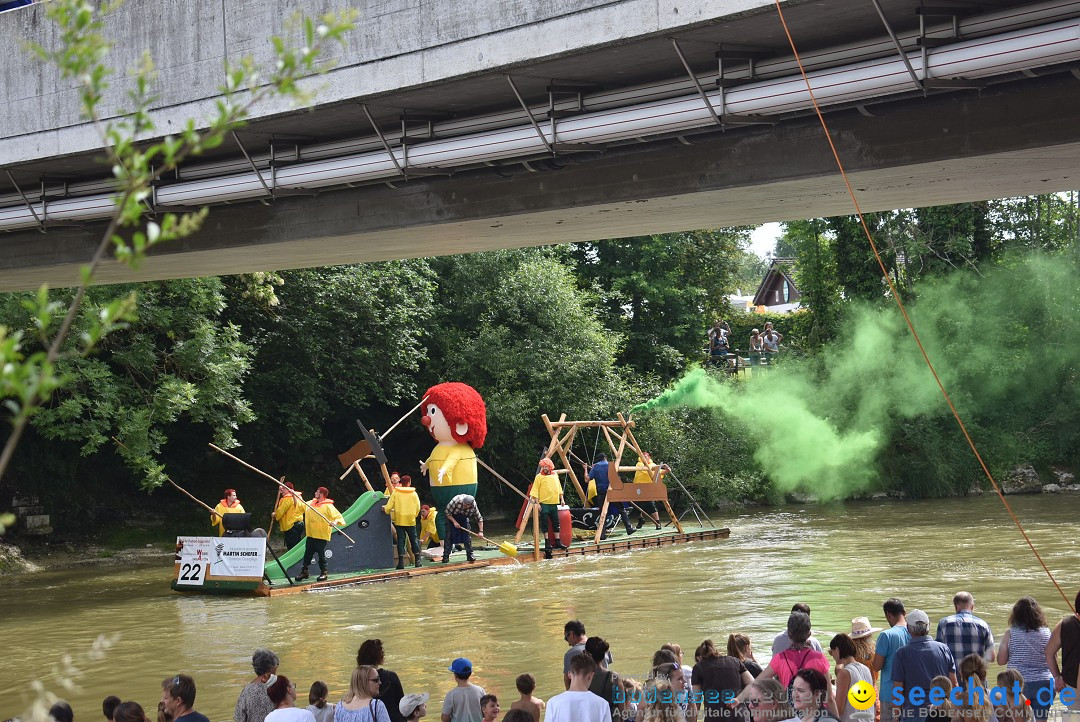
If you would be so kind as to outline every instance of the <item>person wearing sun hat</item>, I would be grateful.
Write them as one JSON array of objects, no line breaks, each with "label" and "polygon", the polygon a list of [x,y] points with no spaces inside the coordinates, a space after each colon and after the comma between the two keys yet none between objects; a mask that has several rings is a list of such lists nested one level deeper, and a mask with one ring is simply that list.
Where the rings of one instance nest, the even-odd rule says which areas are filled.
[{"label": "person wearing sun hat", "polygon": [[872,664],[874,653],[874,643],[871,636],[882,629],[871,626],[868,616],[852,618],[850,637],[855,645],[855,660],[870,668],[874,684],[876,685],[878,673],[872,670]]},{"label": "person wearing sun hat", "polygon": [[441,722],[481,722],[483,716],[480,703],[480,699],[486,694],[485,690],[469,681],[473,671],[472,662],[467,658],[455,658],[449,668],[454,675],[457,686],[448,692],[444,699],[441,715]]},{"label": "person wearing sun hat", "polygon": [[423,718],[427,713],[426,703],[429,699],[429,693],[411,693],[402,697],[398,705],[399,710],[401,714],[407,722],[415,722]]}]

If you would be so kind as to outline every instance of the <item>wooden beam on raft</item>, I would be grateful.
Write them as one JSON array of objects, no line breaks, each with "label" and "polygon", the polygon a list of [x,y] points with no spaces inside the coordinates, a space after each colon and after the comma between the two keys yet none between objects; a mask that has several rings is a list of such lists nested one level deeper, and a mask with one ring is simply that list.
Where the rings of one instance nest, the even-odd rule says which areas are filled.
[{"label": "wooden beam on raft", "polygon": [[551,422],[554,428],[559,429],[574,426],[581,428],[610,427],[623,427],[628,425],[633,428],[636,424],[632,421],[627,422],[619,421],[602,421],[598,420],[590,421],[565,421],[561,419],[556,422]]},{"label": "wooden beam on raft", "polygon": [[[559,438],[560,432],[556,430],[546,414],[542,414],[542,419],[552,439],[548,449],[548,456],[554,450],[558,455],[563,467],[568,473],[576,491],[583,504],[587,503],[585,491],[572,468],[564,444]],[[571,426],[565,438],[572,441],[577,429]],[[566,414],[561,414],[559,423],[564,423]]]},{"label": "wooden beam on raft", "polygon": [[534,546],[533,557],[534,561],[540,561],[541,557],[540,546],[541,533],[540,535],[539,509],[539,505],[533,505],[532,514],[532,519]]}]

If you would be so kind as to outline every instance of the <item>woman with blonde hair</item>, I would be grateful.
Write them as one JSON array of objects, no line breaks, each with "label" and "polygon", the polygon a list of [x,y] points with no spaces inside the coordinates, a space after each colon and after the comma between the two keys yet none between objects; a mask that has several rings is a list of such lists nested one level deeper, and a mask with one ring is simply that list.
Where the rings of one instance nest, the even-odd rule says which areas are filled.
[{"label": "woman with blonde hair", "polygon": [[349,692],[336,705],[334,715],[335,722],[391,722],[385,703],[379,700],[380,678],[376,667],[369,665],[358,665],[352,673]]},{"label": "woman with blonde hair", "polygon": [[1022,693],[1016,699],[1016,690],[1022,690],[1025,682],[1021,673],[1015,669],[1008,669],[997,674],[997,686],[1005,690],[1006,694],[1003,704],[995,706],[995,712],[998,722],[1034,722],[1034,717],[1027,699]]},{"label": "woman with blonde hair", "polygon": [[767,679],[755,679],[748,687],[744,703],[748,708],[752,722],[781,722],[795,717],[795,713],[791,705],[787,691],[775,677]]},{"label": "woman with blonde hair", "polygon": [[666,679],[658,677],[648,683],[643,692],[641,701],[638,706],[636,722],[685,722],[685,717],[682,708],[676,700],[678,691],[674,690]]}]

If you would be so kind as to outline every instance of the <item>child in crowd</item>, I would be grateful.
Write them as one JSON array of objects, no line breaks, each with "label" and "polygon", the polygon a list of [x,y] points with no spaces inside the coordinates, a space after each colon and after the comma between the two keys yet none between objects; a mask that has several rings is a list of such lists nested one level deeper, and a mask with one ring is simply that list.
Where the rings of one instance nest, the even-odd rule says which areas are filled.
[{"label": "child in crowd", "polygon": [[625,722],[632,722],[637,718],[638,706],[642,696],[643,688],[639,682],[632,678],[624,677],[620,677],[620,684],[623,690],[626,703],[625,709],[627,717],[625,718]]},{"label": "child in crowd", "polygon": [[534,722],[540,722],[541,713],[544,710],[545,704],[543,700],[533,695],[536,685],[535,678],[530,674],[525,673],[518,676],[515,683],[521,698],[511,703],[510,710],[522,710],[528,713]]},{"label": "child in crowd", "polygon": [[312,713],[317,722],[333,722],[335,707],[327,704],[328,688],[324,681],[317,681],[312,683],[309,693],[309,705],[306,709]]},{"label": "child in crowd", "polygon": [[480,700],[487,694],[483,688],[469,682],[473,669],[471,661],[466,658],[456,658],[448,669],[454,674],[456,686],[447,693],[444,699],[442,710],[442,716],[449,716],[451,722],[481,722],[483,716]]},{"label": "child in crowd", "polygon": [[429,694],[425,693],[412,693],[404,695],[398,705],[399,711],[407,722],[416,722],[426,716],[427,712],[426,703],[429,698]]},{"label": "child in crowd", "polygon": [[612,718],[608,701],[589,691],[590,685],[597,670],[597,665],[591,656],[582,652],[571,659],[569,669],[571,683],[568,690],[551,698],[547,703],[546,722],[610,722]]},{"label": "child in crowd", "polygon": [[1016,704],[1014,689],[1022,690],[1024,683],[1024,679],[1021,673],[1015,669],[1008,669],[997,674],[997,686],[1008,691],[1004,705],[995,705],[995,716],[998,722],[1033,722],[1034,716],[1027,699],[1021,692],[1019,696],[1019,704]]},{"label": "child in crowd", "polygon": [[500,712],[500,707],[496,695],[492,694],[485,694],[480,699],[480,704],[483,722],[495,722]]}]

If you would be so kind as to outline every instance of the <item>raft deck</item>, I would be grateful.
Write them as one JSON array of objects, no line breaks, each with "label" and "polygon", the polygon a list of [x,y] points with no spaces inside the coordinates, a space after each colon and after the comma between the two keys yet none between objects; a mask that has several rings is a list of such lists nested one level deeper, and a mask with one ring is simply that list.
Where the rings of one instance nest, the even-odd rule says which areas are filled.
[{"label": "raft deck", "polygon": [[[464,571],[514,563],[514,559],[503,554],[495,547],[474,548],[475,562],[463,561],[464,552],[455,552],[449,563],[444,564],[440,561],[424,561],[421,568],[365,570],[329,575],[328,580],[321,582],[308,580],[290,585],[286,580],[270,586],[265,580],[250,592],[258,596],[275,596],[330,589],[452,572]],[[629,536],[619,532],[596,545],[592,540],[574,542],[567,550],[553,549],[547,557],[542,549],[537,560],[532,543],[519,543],[517,560],[523,563],[554,558],[608,554],[708,540],[729,538],[730,528],[698,527],[694,525],[684,525],[684,532],[680,533],[674,529],[641,529]],[[455,562],[454,557],[463,560]]]}]

